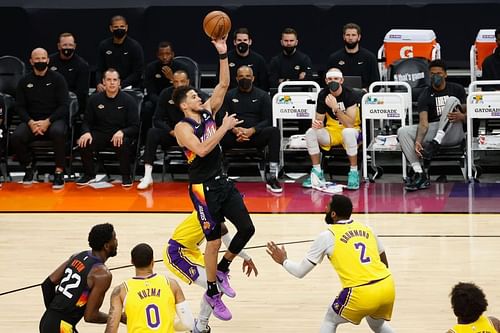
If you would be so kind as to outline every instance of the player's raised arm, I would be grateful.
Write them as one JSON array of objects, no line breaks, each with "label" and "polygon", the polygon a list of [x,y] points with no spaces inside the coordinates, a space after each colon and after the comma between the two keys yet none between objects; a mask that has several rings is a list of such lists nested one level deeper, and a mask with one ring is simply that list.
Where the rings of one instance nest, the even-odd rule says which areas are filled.
[{"label": "player's raised arm", "polygon": [[214,90],[211,97],[206,101],[205,105],[204,105],[206,109],[211,111],[213,116],[218,112],[221,107],[230,82],[230,75],[228,61],[227,50],[227,46],[226,42],[227,36],[222,36],[224,37],[213,40],[212,39],[212,43],[215,47],[219,55],[219,81]]}]

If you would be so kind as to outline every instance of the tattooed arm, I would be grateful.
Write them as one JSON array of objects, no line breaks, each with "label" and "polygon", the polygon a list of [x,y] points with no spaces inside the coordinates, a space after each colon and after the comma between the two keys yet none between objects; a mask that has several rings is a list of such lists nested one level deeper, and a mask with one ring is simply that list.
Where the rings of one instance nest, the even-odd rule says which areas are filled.
[{"label": "tattooed arm", "polygon": [[110,306],[106,328],[104,333],[117,333],[120,321],[126,323],[126,318],[123,313],[123,303],[125,296],[125,289],[122,283],[121,285],[115,287],[112,293],[111,297]]}]

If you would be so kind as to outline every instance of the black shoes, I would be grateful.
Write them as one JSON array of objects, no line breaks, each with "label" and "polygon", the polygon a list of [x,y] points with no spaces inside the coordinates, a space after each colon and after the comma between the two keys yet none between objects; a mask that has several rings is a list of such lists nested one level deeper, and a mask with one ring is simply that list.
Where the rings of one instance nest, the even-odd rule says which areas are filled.
[{"label": "black shoes", "polygon": [[428,144],[426,145],[422,153],[423,159],[428,161],[432,160],[432,157],[436,155],[438,152],[440,148],[440,144],[434,140],[433,140]]},{"label": "black shoes", "polygon": [[25,175],[24,175],[22,183],[25,185],[31,185],[33,182],[34,176],[34,172],[32,167],[27,167],[25,170]]},{"label": "black shoes", "polygon": [[404,187],[408,191],[415,191],[429,188],[430,186],[430,181],[426,174],[422,172],[423,173],[415,173],[415,174],[411,182]]},{"label": "black shoes", "polygon": [[281,186],[276,177],[268,175],[266,177],[266,188],[272,192],[275,193],[281,193],[283,190]]},{"label": "black shoes", "polygon": [[131,187],[133,183],[131,177],[127,175],[123,175],[122,178],[122,187]]},{"label": "black shoes", "polygon": [[83,175],[83,176],[79,178],[76,182],[76,184],[80,186],[87,185],[93,182],[95,182],[95,176],[91,176]]},{"label": "black shoes", "polygon": [[61,172],[57,172],[54,174],[54,178],[52,186],[53,189],[60,189],[64,188],[65,183],[64,178],[64,174]]}]

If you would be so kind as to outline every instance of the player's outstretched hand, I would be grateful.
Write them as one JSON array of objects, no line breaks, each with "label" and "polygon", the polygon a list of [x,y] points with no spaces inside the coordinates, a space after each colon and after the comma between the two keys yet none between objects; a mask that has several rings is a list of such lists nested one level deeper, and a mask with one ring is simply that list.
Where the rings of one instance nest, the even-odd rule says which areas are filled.
[{"label": "player's outstretched hand", "polygon": [[273,241],[271,241],[267,243],[267,249],[266,251],[276,263],[283,265],[283,263],[287,258],[287,254],[283,244],[280,249]]},{"label": "player's outstretched hand", "polygon": [[248,276],[250,276],[253,270],[254,273],[254,277],[258,275],[258,271],[255,265],[252,260],[253,259],[247,259],[249,260],[244,260],[242,266],[242,271]]},{"label": "player's outstretched hand", "polygon": [[227,53],[227,45],[226,43],[227,35],[220,38],[214,39],[212,39],[212,43],[215,47],[220,55],[223,54]]}]

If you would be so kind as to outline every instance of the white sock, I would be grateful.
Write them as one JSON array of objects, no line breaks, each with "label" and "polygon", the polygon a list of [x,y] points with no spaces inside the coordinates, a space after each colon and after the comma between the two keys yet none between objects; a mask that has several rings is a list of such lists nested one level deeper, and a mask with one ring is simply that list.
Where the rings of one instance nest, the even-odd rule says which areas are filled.
[{"label": "white sock", "polygon": [[350,166],[350,171],[357,171],[358,170],[357,166]]},{"label": "white sock", "polygon": [[316,171],[321,172],[321,165],[319,164],[314,164],[313,167]]},{"label": "white sock", "polygon": [[206,302],[204,298],[203,297],[200,306],[200,310],[198,318],[197,325],[198,330],[203,331],[207,330],[208,329],[207,325],[208,327],[209,318],[213,310],[212,309],[208,303]]},{"label": "white sock", "polygon": [[436,135],[433,140],[437,142],[439,144],[441,144],[443,138],[445,134],[446,133],[442,130],[438,130],[438,131]]},{"label": "white sock", "polygon": [[148,164],[145,164],[145,171],[144,178],[150,178],[151,180],[152,176],[152,169],[153,169],[152,165]]},{"label": "white sock", "polygon": [[270,174],[275,177],[279,176],[278,175],[278,163],[276,162],[270,162]]},{"label": "white sock", "polygon": [[419,162],[415,162],[411,164],[411,165],[413,169],[416,173],[423,173],[423,170],[421,164]]}]

